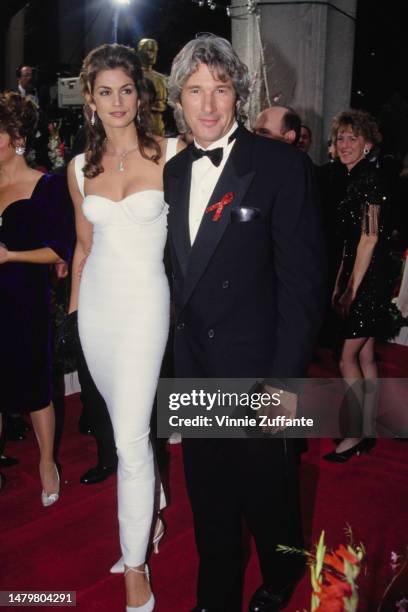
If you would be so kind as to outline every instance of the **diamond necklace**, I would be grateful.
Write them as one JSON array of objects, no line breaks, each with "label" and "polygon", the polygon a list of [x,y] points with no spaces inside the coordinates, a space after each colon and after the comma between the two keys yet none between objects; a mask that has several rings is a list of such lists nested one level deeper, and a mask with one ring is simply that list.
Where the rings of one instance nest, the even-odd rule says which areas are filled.
[{"label": "diamond necklace", "polygon": [[131,148],[120,154],[113,154],[113,156],[118,157],[119,157],[119,161],[117,169],[117,171],[122,172],[125,170],[124,161],[127,155],[131,152],[139,149],[139,145],[135,145],[137,146]]}]

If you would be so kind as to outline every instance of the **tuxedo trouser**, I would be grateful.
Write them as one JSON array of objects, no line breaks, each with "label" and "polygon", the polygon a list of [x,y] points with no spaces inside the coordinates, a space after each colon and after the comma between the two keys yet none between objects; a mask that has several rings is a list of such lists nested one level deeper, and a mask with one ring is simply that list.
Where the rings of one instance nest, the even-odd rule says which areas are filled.
[{"label": "tuxedo trouser", "polygon": [[78,337],[77,367],[79,383],[81,387],[81,400],[86,417],[86,421],[89,425],[95,438],[97,447],[98,459],[98,464],[106,466],[115,466],[117,462],[117,458],[113,433],[112,425],[108,410],[105,402],[95,385],[86,363]]},{"label": "tuxedo trouser", "polygon": [[190,502],[192,507],[197,547],[200,558],[197,597],[200,606],[227,612],[242,612],[242,581],[244,561],[243,530],[243,520],[254,538],[257,550],[264,583],[278,591],[292,582],[299,574],[304,562],[276,551],[276,545],[302,546],[301,524],[299,507],[296,456],[292,440],[248,439],[183,439],[185,473]]}]

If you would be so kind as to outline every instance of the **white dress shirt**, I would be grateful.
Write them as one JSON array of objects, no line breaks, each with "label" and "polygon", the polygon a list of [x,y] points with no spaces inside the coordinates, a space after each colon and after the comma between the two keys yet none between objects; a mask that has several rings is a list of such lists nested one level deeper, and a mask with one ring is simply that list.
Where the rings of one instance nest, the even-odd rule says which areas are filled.
[{"label": "white dress shirt", "polygon": [[[219,167],[215,166],[209,158],[205,156],[193,162],[192,169],[189,208],[189,228],[191,245],[194,243],[206,206],[214,202],[209,203],[209,199],[228,159],[230,153],[234,145],[235,140],[228,144],[228,139],[239,126],[235,121],[228,133],[218,140],[214,142],[205,150],[209,150],[221,147],[223,148],[223,157]],[[194,143],[197,148],[203,148],[194,140]]]},{"label": "white dress shirt", "polygon": [[39,101],[38,96],[35,89],[31,91],[33,92],[28,94],[24,88],[18,83],[18,90],[21,96],[25,97],[29,99],[34,102],[34,103],[38,108],[39,104]]}]

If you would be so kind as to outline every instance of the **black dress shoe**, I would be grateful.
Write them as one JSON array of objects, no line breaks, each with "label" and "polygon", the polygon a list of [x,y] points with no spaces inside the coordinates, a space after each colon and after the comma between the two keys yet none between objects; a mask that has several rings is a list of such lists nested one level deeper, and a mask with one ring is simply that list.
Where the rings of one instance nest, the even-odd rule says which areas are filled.
[{"label": "black dress shoe", "polygon": [[111,475],[116,472],[116,466],[97,465],[96,467],[90,469],[85,473],[81,476],[80,482],[83,484],[95,484],[103,481]]},{"label": "black dress shoe", "polygon": [[257,590],[252,597],[249,605],[248,612],[277,612],[281,610],[284,610],[289,602],[297,583],[284,588],[286,589],[278,591],[264,585]]},{"label": "black dress shoe", "polygon": [[343,463],[347,461],[356,454],[359,455],[365,452],[366,453],[370,452],[376,445],[376,439],[372,438],[363,438],[360,442],[343,452],[339,452],[333,451],[323,456],[326,461],[338,463]]},{"label": "black dress shoe", "polygon": [[7,468],[5,467],[10,467],[19,463],[19,460],[14,458],[3,455],[1,455],[0,458],[0,467]]}]

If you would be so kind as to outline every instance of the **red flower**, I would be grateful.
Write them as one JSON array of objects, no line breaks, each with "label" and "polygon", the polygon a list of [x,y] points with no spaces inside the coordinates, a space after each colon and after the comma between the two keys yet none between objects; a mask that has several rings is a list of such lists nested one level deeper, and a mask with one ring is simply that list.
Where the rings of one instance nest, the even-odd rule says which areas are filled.
[{"label": "red flower", "polygon": [[352,589],[351,585],[338,578],[326,570],[324,573],[324,578],[326,583],[321,586],[321,591],[315,594],[319,596],[319,603],[318,612],[344,612],[344,598],[352,596]]},{"label": "red flower", "polygon": [[322,585],[321,591],[318,596],[320,600],[318,610],[320,612],[344,612],[344,598],[352,596],[352,590],[350,584],[335,579],[338,583],[329,585]]},{"label": "red flower", "polygon": [[325,572],[324,577],[330,584],[328,585],[323,585],[322,589],[323,593],[325,588],[326,590],[331,589],[333,590],[330,592],[337,592],[344,597],[348,597],[352,595],[352,588],[350,584],[333,575],[328,572]]},{"label": "red flower", "polygon": [[342,599],[338,599],[336,598],[335,600],[331,599],[331,601],[322,602],[320,603],[318,609],[317,607],[318,612],[344,612],[344,606],[343,601]]},{"label": "red flower", "polygon": [[342,574],[344,574],[344,563],[343,559],[335,554],[334,554],[329,553],[324,556],[324,564],[334,569],[338,572]]},{"label": "red flower", "polygon": [[358,558],[352,553],[348,550],[347,550],[343,544],[340,544],[340,545],[336,551],[335,550],[336,555],[346,560],[353,565],[357,565],[358,563]]}]

